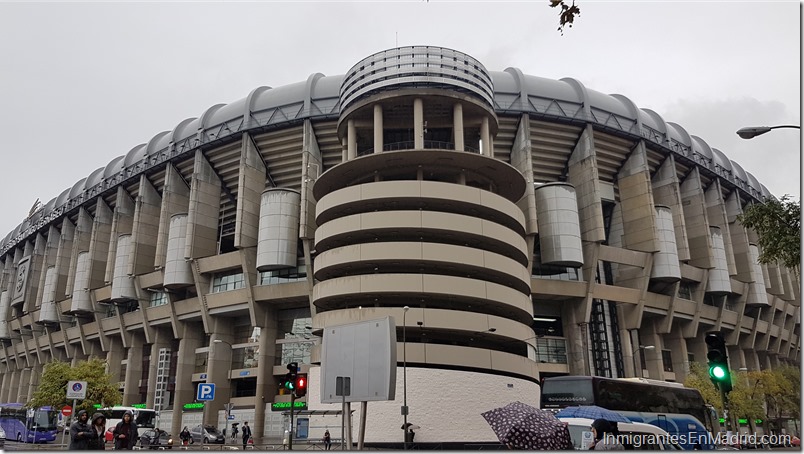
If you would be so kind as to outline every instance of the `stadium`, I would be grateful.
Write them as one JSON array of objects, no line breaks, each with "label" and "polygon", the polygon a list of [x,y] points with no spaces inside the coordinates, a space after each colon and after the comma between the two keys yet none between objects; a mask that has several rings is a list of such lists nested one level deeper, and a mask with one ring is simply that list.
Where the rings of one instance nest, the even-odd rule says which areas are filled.
[{"label": "stadium", "polygon": [[[285,414],[272,408],[291,399],[277,385],[293,361],[311,376],[305,411],[321,417],[308,436],[320,438],[325,424],[339,428],[338,405],[320,403],[321,332],[327,327],[391,316],[396,324],[397,400],[369,403],[366,442],[401,439],[403,393],[420,441],[489,441],[495,437],[479,413],[515,400],[538,406],[541,378],[568,374],[631,377],[683,382],[691,362],[706,362],[705,332],[720,331],[726,336],[732,369],[757,370],[800,363],[800,278],[793,269],[758,263],[757,236],[735,220],[747,205],[774,196],[751,174],[700,138],[621,95],[602,94],[571,78],[554,80],[526,74],[514,67],[492,72],[466,53],[441,47],[413,46],[386,50],[367,57],[338,76],[315,75],[281,88],[257,87],[237,102],[216,105],[154,136],[84,176],[36,210],[0,240],[0,402],[28,402],[47,362],[103,358],[120,386],[124,404],[160,409],[163,427],[175,435],[186,425],[202,422],[226,426],[226,404],[238,421],[248,420],[256,437],[281,437],[287,425]],[[199,383],[216,383],[218,399],[194,406]]]}]

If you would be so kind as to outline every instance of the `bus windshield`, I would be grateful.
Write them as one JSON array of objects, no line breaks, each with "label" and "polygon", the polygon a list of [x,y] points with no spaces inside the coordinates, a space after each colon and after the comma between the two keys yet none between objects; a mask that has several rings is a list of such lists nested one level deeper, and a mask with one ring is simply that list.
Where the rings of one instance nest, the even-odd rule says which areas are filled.
[{"label": "bus windshield", "polygon": [[114,427],[118,422],[122,421],[124,415],[126,411],[131,411],[134,415],[134,422],[140,429],[145,428],[154,428],[156,420],[156,411],[152,409],[146,409],[131,407],[114,407],[100,410],[107,415],[107,427]]}]

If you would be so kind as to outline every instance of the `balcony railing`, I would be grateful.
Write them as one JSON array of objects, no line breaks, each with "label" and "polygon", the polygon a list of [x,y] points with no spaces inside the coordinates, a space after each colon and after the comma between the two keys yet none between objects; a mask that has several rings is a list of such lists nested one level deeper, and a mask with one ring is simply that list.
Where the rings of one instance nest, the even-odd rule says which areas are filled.
[{"label": "balcony railing", "polygon": [[[383,151],[390,151],[411,150],[415,149],[415,141],[401,141],[387,144],[384,144]],[[425,140],[424,142],[423,149],[455,150],[455,144],[451,142],[434,141],[430,140]],[[374,152],[374,148],[359,151],[357,155],[361,156],[375,153]],[[479,150],[473,147],[465,146],[463,151],[479,154]]]}]

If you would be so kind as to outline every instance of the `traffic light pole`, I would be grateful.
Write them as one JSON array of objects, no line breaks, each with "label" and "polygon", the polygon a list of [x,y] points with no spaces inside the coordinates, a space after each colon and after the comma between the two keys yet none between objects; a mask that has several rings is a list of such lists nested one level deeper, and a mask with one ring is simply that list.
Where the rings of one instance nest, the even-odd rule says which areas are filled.
[{"label": "traffic light pole", "polygon": [[292,392],[291,395],[290,419],[290,424],[289,435],[288,446],[289,450],[293,450],[292,443],[293,445],[294,419],[295,396],[295,392]]},{"label": "traffic light pole", "polygon": [[731,422],[729,411],[729,403],[728,394],[720,386],[719,388],[720,392],[723,406],[723,412],[724,418],[726,425],[727,434],[733,433],[732,420]]}]

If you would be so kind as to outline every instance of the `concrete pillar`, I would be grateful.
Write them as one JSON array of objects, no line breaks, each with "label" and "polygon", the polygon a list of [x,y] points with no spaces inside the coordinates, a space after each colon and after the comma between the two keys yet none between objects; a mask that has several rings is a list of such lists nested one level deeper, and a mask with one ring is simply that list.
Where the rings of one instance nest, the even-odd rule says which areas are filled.
[{"label": "concrete pillar", "polygon": [[203,331],[202,327],[192,323],[179,322],[182,333],[180,337],[177,359],[175,388],[173,392],[173,412],[170,429],[171,434],[178,434],[182,428],[182,424],[183,408],[185,404],[193,402],[195,397],[195,386],[191,379],[195,369],[196,349],[202,347],[202,341]]},{"label": "concrete pillar", "polygon": [[7,396],[9,388],[10,390],[11,384],[12,372],[6,367],[2,375],[2,381],[0,381],[0,401],[4,402],[8,402],[8,398]]},{"label": "concrete pillar", "polygon": [[704,341],[704,333],[700,331],[700,336],[695,337],[686,339],[687,343],[687,350],[688,354],[691,352],[694,357],[694,361],[700,364],[707,364],[707,349],[706,345]]},{"label": "concrete pillar", "polygon": [[414,148],[419,150],[424,148],[424,129],[423,106],[423,102],[421,98],[415,98],[413,104],[414,135]]},{"label": "concrete pillar", "polygon": [[[273,376],[273,367],[276,357],[276,347],[277,334],[276,329],[272,328],[262,327],[259,341],[260,347],[258,360],[257,383],[257,388],[255,398],[255,412],[253,432],[255,437],[264,437],[265,413],[266,402],[271,402],[274,396],[278,393],[278,389],[276,381]],[[275,320],[275,314],[268,314],[269,320]]]},{"label": "concrete pillar", "polygon": [[125,356],[125,350],[119,337],[113,337],[111,336],[106,339],[107,352],[106,350],[106,360],[107,368],[106,372],[111,375],[111,380],[113,384],[124,380],[125,377],[121,376],[122,369],[121,371],[120,365]]},{"label": "concrete pillar", "polygon": [[642,331],[642,337],[643,345],[651,345],[655,347],[651,349],[645,349],[645,355],[646,368],[648,372],[647,378],[662,380],[664,379],[664,369],[663,365],[662,352],[664,345],[661,335],[657,333],[657,328],[653,322]]},{"label": "concrete pillar", "polygon": [[341,139],[342,153],[342,162],[344,162],[348,161],[348,137],[344,137]]},{"label": "concrete pillar", "polygon": [[19,371],[19,385],[17,388],[17,395],[13,397],[15,402],[26,403],[27,399],[28,390],[31,379],[31,368],[27,367]]},{"label": "concrete pillar", "polygon": [[455,150],[458,151],[464,151],[464,135],[463,112],[461,103],[455,103],[453,107],[453,130]]},{"label": "concrete pillar", "polygon": [[355,124],[354,119],[349,119],[347,122],[347,160],[351,160],[357,158],[357,136]]},{"label": "concrete pillar", "polygon": [[127,364],[124,385],[122,405],[127,406],[137,403],[141,403],[139,390],[143,367],[143,359],[144,339],[142,335],[137,333],[132,333],[131,338],[131,343],[127,350]]},{"label": "concrete pillar", "polygon": [[670,207],[673,213],[674,232],[676,237],[676,243],[680,261],[690,260],[688,242],[686,225],[683,211],[678,178],[675,169],[674,157],[669,156],[654,174],[652,182],[652,188],[655,203]]},{"label": "concrete pillar", "polygon": [[745,355],[742,348],[738,346],[728,346],[728,355],[730,368],[733,370],[739,370],[742,368],[748,368],[746,361]]},{"label": "concrete pillar", "polygon": [[383,150],[383,134],[384,134],[382,106],[379,104],[375,104],[373,109],[374,117],[373,127],[374,147],[374,153],[381,153]]},{"label": "concrete pillar", "polygon": [[[150,223],[158,223],[158,232],[156,238],[154,238],[156,248],[153,256],[153,266],[162,268],[165,264],[169,237],[170,220],[172,216],[178,213],[187,213],[189,204],[190,189],[184,179],[178,172],[173,165],[167,165],[165,172],[165,184],[162,193],[161,204],[158,208],[158,213],[151,211],[151,218],[147,220]],[[155,205],[161,202],[154,197],[150,197],[150,203]],[[243,165],[241,157],[241,166]]]},{"label": "concrete pillar", "polygon": [[40,383],[41,378],[43,373],[43,365],[36,360],[33,365],[31,374],[30,381],[27,391],[27,395],[25,398],[24,402],[27,402],[31,400]]},{"label": "concrete pillar", "polygon": [[698,168],[694,167],[680,186],[683,207],[689,242],[691,260],[689,264],[701,268],[711,269],[715,266],[712,251],[712,244],[705,202],[705,198]]},{"label": "concrete pillar", "polygon": [[[620,332],[621,345],[623,354],[624,371],[626,377],[639,377],[638,368],[637,370],[639,358],[635,358],[634,343],[632,339],[632,330],[625,329],[621,329]],[[635,368],[635,362],[636,361],[637,365]]]},{"label": "concrete pillar", "polygon": [[480,132],[481,139],[482,143],[482,147],[481,154],[485,156],[493,157],[493,146],[490,134],[489,125],[489,120],[487,116],[484,116],[481,121]]},{"label": "concrete pillar", "polygon": [[7,402],[11,403],[16,402],[19,394],[19,388],[21,376],[21,370],[17,369],[11,372],[11,375],[8,388],[3,390],[3,402]]},{"label": "concrete pillar", "polygon": [[185,258],[200,258],[217,254],[218,244],[218,226],[219,222],[222,187],[221,180],[200,149],[195,154],[194,169],[190,195],[186,236]]},{"label": "concrete pillar", "polygon": [[[131,247],[129,255],[129,274],[136,275],[152,272],[156,266],[160,267],[164,265],[164,256],[160,257],[157,252],[160,246],[162,232],[160,224],[160,214],[162,203],[162,197],[145,176],[141,174],[138,196],[135,201],[135,211],[132,230]],[[170,165],[166,173],[166,183],[171,179],[170,172]],[[167,228],[164,232],[165,244],[167,241]]]},{"label": "concrete pillar", "polygon": [[677,323],[670,333],[665,335],[666,345],[671,351],[671,355],[673,371],[675,375],[676,382],[683,383],[689,371],[689,367],[687,344],[683,336],[683,331]]},{"label": "concrete pillar", "polygon": [[644,142],[640,141],[621,168],[617,178],[623,219],[623,240],[625,248],[645,252],[657,252],[659,248],[657,237],[656,215]]},{"label": "concrete pillar", "polygon": [[582,240],[586,242],[601,242],[605,240],[605,230],[602,209],[593,133],[591,124],[584,131],[569,159],[568,182],[575,187],[577,197]]},{"label": "concrete pillar", "polygon": [[[216,333],[217,329],[213,329],[213,334],[210,339],[209,350],[209,356],[207,368],[207,383],[216,383],[216,399],[206,403],[204,410],[203,423],[217,426],[218,422],[218,412],[224,408],[224,404],[229,403],[232,391],[231,381],[232,359],[232,348],[233,336]],[[216,325],[222,324],[224,321],[217,321]],[[218,339],[222,340],[222,342],[214,342]]]}]

